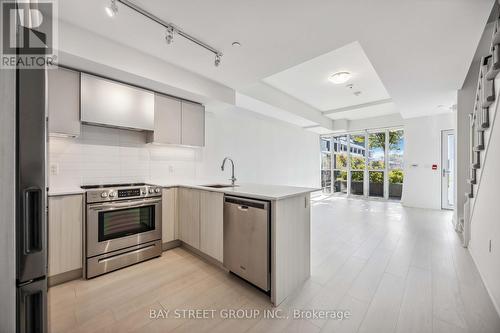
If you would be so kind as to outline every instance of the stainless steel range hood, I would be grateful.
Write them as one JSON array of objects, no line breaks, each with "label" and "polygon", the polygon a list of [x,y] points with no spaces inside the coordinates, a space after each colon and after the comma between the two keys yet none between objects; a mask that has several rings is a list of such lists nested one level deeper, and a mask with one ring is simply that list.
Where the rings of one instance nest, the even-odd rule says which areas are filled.
[{"label": "stainless steel range hood", "polygon": [[130,129],[154,131],[154,93],[150,91],[92,75],[81,73],[81,122],[89,124]]}]

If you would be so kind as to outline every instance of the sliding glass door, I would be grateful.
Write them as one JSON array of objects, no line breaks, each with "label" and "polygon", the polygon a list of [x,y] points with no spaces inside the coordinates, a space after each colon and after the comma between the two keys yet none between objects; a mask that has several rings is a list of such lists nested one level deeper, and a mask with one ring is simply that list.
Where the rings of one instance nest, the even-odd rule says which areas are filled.
[{"label": "sliding glass door", "polygon": [[385,169],[386,134],[384,130],[384,132],[376,132],[368,134],[369,148],[369,160],[368,164],[369,180],[369,191],[368,195],[372,197],[384,197],[384,187],[386,174]]},{"label": "sliding glass door", "polygon": [[332,166],[331,164],[332,160],[331,151],[331,137],[321,137],[320,140],[321,165],[321,185],[324,193],[331,193]]},{"label": "sliding glass door", "polygon": [[364,178],[365,180],[366,158],[366,137],[364,133],[363,134],[353,135],[349,135],[349,146],[350,186],[350,195],[364,195],[365,191]]},{"label": "sliding glass door", "polygon": [[333,149],[334,153],[333,160],[333,182],[334,180],[333,192],[337,193],[346,194],[348,193],[348,152],[347,154],[348,149],[347,136],[343,135],[344,136],[337,136],[332,138]]},{"label": "sliding glass door", "polygon": [[400,200],[402,196],[403,182],[404,178],[403,167],[404,139],[404,134],[403,130],[390,130],[389,133],[389,152],[388,157],[389,163],[388,167],[389,173],[389,187],[388,189],[389,193],[388,198],[393,199]]}]

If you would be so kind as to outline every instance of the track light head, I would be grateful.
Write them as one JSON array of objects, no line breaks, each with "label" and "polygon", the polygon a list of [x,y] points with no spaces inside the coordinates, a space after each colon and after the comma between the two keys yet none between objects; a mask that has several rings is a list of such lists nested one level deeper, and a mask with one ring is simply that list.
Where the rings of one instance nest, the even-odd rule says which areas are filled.
[{"label": "track light head", "polygon": [[165,39],[167,43],[167,44],[171,44],[173,42],[174,34],[174,28],[172,26],[168,26],[166,34]]},{"label": "track light head", "polygon": [[106,12],[109,17],[114,17],[118,12],[118,7],[116,3],[116,0],[111,0],[111,2],[109,6],[105,7],[105,10]]},{"label": "track light head", "polygon": [[214,63],[215,67],[218,67],[220,65],[222,54],[218,53],[215,55],[215,59]]}]

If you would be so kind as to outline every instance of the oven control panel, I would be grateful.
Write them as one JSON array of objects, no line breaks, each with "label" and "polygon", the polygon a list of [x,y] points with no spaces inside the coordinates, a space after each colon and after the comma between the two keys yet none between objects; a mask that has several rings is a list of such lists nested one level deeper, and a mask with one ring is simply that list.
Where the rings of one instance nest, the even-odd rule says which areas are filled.
[{"label": "oven control panel", "polygon": [[139,188],[134,188],[130,189],[118,190],[118,198],[136,197],[141,195],[141,189]]},{"label": "oven control panel", "polygon": [[103,188],[91,189],[86,191],[86,202],[91,203],[111,201],[130,199],[135,199],[151,197],[160,197],[162,193],[161,187],[156,186],[152,185],[146,185],[144,186],[108,188]]}]

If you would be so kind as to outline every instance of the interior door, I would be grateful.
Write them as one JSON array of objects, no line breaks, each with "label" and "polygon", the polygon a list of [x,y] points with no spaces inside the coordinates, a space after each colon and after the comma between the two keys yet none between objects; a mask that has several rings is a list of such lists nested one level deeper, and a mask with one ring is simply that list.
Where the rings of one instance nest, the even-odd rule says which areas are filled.
[{"label": "interior door", "polygon": [[443,130],[442,133],[441,145],[442,145],[441,153],[442,153],[441,163],[441,167],[442,209],[454,209],[454,175],[455,171],[454,158],[455,138],[453,130]]}]

